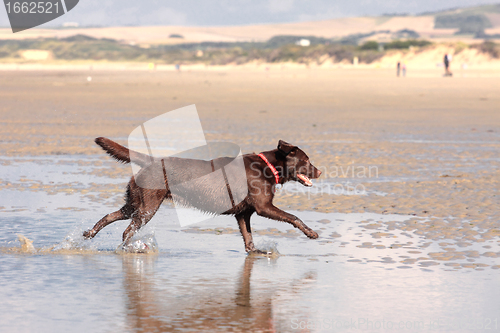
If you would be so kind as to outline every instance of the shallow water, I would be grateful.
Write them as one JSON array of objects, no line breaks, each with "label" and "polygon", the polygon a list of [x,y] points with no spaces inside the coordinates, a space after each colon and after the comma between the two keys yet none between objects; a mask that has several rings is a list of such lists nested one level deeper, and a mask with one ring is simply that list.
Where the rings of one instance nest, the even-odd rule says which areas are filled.
[{"label": "shallow water", "polygon": [[[102,162],[94,157],[66,156],[55,158],[6,158],[2,160],[2,199],[0,211],[0,327],[7,332],[103,332],[208,331],[227,332],[242,331],[259,332],[404,331],[467,332],[481,330],[498,331],[500,287],[498,276],[500,245],[497,234],[490,237],[483,224],[470,226],[466,220],[456,219],[423,228],[432,218],[398,214],[352,213],[348,214],[287,210],[296,215],[320,234],[319,240],[310,240],[287,225],[253,216],[254,241],[259,248],[280,253],[270,257],[246,256],[234,217],[219,217],[185,228],[180,227],[171,206],[165,205],[137,237],[138,244],[147,243],[155,251],[145,254],[131,254],[119,250],[121,234],[129,222],[117,222],[107,227],[92,241],[84,241],[80,234],[104,215],[119,207],[126,178],[125,170],[109,174],[102,172],[114,162]],[[464,237],[447,237],[451,222],[462,228]],[[34,250],[21,250],[18,234],[33,241]],[[371,197],[382,195],[372,191],[361,195]],[[318,186],[330,186],[327,180]],[[288,189],[296,195],[298,190]]]}]

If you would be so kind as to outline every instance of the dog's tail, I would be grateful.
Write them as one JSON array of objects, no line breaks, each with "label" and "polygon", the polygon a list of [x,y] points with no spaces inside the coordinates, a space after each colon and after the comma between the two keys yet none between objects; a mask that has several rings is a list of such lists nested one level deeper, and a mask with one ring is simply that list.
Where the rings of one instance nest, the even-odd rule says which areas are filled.
[{"label": "dog's tail", "polygon": [[132,162],[138,165],[142,167],[152,163],[153,159],[151,156],[134,151],[127,148],[107,138],[101,137],[95,138],[95,143],[101,147],[105,151],[116,160],[123,163],[130,163]]}]

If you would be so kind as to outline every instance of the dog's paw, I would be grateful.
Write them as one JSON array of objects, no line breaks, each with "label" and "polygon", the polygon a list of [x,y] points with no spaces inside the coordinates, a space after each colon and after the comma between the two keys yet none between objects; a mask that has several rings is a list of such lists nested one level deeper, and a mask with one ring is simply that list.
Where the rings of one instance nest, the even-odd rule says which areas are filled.
[{"label": "dog's paw", "polygon": [[258,249],[254,249],[250,251],[248,251],[249,256],[250,255],[264,255],[266,256],[272,254],[272,252],[269,252]]},{"label": "dog's paw", "polygon": [[83,232],[83,237],[86,239],[90,239],[94,237],[94,234],[92,229],[88,230]]},{"label": "dog's paw", "polygon": [[307,230],[306,235],[308,238],[313,239],[317,239],[319,236],[316,232],[310,229],[311,230]]}]

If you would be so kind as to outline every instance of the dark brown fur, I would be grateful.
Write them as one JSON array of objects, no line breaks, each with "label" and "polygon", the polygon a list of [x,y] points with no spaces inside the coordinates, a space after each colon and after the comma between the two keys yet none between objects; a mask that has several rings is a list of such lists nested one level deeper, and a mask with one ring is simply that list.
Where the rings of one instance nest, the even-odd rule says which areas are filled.
[{"label": "dark brown fur", "polygon": [[[133,151],[108,139],[100,137],[94,141],[116,160],[125,163],[133,162],[141,166],[141,171],[127,183],[126,202],[121,209],[105,216],[90,229],[82,234],[86,238],[91,239],[104,227],[118,220],[133,219],[123,234],[123,241],[125,245],[139,229],[149,222],[165,199],[173,199],[168,186],[172,181],[181,182],[206,174],[211,162],[178,158],[154,159],[149,156]],[[316,239],[319,235],[303,223],[299,218],[280,209],[273,205],[275,178],[267,164],[256,154],[247,154],[243,156],[248,186],[248,194],[244,200],[221,214],[235,216],[245,244],[245,251],[250,252],[257,251],[254,246],[251,233],[250,218],[253,213],[275,220],[289,223],[300,230],[309,238]],[[280,184],[294,180],[306,185],[297,175],[301,174],[313,179],[319,177],[321,172],[311,164],[307,155],[299,148],[280,140],[277,149],[262,153],[278,171],[280,176]],[[179,170],[175,180],[169,179],[168,182],[158,170],[164,170],[156,166],[168,160],[169,165]],[[197,208],[211,213],[211,207],[217,205],[217,196],[206,195],[205,201]],[[135,180],[140,178],[148,182],[164,182],[164,188],[158,187],[150,189],[138,186]],[[208,183],[201,190],[211,194],[214,190]],[[212,160],[214,164],[222,163],[224,158]]]}]

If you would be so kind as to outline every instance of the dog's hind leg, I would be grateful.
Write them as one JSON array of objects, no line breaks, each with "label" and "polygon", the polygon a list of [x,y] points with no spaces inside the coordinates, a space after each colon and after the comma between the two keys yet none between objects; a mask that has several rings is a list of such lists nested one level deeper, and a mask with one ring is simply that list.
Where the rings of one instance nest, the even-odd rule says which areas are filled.
[{"label": "dog's hind leg", "polygon": [[119,210],[109,214],[105,216],[95,224],[93,228],[84,232],[83,235],[84,238],[89,239],[95,237],[98,232],[108,225],[116,221],[120,220],[124,220],[130,218],[130,213],[129,215],[128,210],[126,205]]},{"label": "dog's hind leg", "polygon": [[252,252],[256,250],[253,242],[250,223],[250,217],[254,212],[255,211],[251,210],[250,211],[246,211],[240,214],[235,215],[236,219],[237,219],[239,228],[245,244],[245,251],[248,252]]},{"label": "dog's hind leg", "polygon": [[[136,232],[142,227],[148,223],[155,214],[166,196],[164,195],[156,195],[148,196],[148,199],[142,203],[140,207],[132,214],[132,221],[123,234],[123,244],[127,244]],[[164,189],[162,192],[165,193]],[[167,194],[167,198],[169,197]]]},{"label": "dog's hind leg", "polygon": [[123,234],[123,244],[127,244],[130,240],[140,228],[147,224],[151,219],[153,217],[154,213],[141,217],[134,217],[129,225],[126,229]]}]

